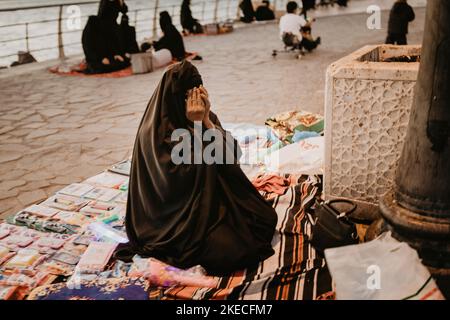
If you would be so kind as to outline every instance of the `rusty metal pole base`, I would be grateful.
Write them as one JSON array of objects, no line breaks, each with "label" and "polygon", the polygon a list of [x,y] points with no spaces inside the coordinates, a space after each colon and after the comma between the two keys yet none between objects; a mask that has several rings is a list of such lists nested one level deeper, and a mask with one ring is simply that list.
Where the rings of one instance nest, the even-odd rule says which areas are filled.
[{"label": "rusty metal pole base", "polygon": [[408,243],[412,247],[416,249],[423,263],[430,271],[437,281],[443,294],[449,299],[450,296],[450,222],[449,215],[441,217],[434,217],[416,212],[410,210],[400,206],[395,199],[393,192],[389,192],[380,202],[380,211],[388,226],[392,233],[393,237],[400,241]]}]

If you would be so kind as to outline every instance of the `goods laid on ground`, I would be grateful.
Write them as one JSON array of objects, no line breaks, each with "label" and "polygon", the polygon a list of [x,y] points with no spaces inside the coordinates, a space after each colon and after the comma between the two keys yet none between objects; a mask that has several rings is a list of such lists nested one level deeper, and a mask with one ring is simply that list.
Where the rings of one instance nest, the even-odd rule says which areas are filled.
[{"label": "goods laid on ground", "polygon": [[[224,128],[229,131],[238,142],[242,152],[241,167],[264,198],[272,204],[278,216],[278,223],[272,243],[275,254],[253,268],[239,271],[224,277],[210,277],[200,265],[187,270],[179,269],[152,258],[145,258],[137,255],[128,263],[113,259],[113,253],[119,245],[128,241],[124,226],[131,160],[127,159],[84,181],[68,185],[43,202],[32,205],[12,215],[0,224],[0,300],[15,299],[50,300],[61,299],[92,299],[96,300],[123,299],[145,300],[152,299],[334,299],[332,280],[323,254],[315,249],[311,241],[314,222],[314,208],[316,201],[320,201],[322,192],[323,138],[323,120],[321,116],[303,112],[292,112],[270,118],[268,126],[258,126],[247,124],[224,124]],[[336,275],[337,294],[341,297],[354,297],[342,281],[341,269],[344,264],[331,250],[325,252],[330,262],[331,272]],[[339,250],[357,250],[359,245],[334,249]],[[436,298],[440,295],[435,291],[429,298]]]}]

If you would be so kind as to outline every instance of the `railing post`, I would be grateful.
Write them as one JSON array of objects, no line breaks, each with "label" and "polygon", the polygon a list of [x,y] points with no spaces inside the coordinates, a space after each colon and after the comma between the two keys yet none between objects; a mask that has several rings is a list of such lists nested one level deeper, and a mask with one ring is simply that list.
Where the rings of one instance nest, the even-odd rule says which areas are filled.
[{"label": "railing post", "polygon": [[204,23],[205,19],[205,9],[206,3],[204,0],[202,3],[202,20]]},{"label": "railing post", "polygon": [[218,12],[219,0],[215,0],[214,16],[214,23],[217,23],[218,16]]},{"label": "railing post", "polygon": [[231,0],[227,0],[227,14],[226,18],[228,21],[230,14],[230,4]]},{"label": "railing post", "polygon": [[63,5],[60,5],[59,8],[58,27],[58,55],[59,59],[64,59],[65,57],[63,41],[62,22],[63,9]]},{"label": "railing post", "polygon": [[137,8],[135,11],[135,15],[134,19],[135,23],[134,21],[134,26],[137,27],[138,19],[138,14],[139,10]]},{"label": "railing post", "polygon": [[29,24],[27,23],[25,23],[25,30],[26,36],[25,34],[26,47],[26,51],[29,52],[30,52],[29,41]]},{"label": "railing post", "polygon": [[156,38],[157,34],[157,23],[158,19],[157,17],[159,9],[158,10],[159,4],[159,0],[155,0],[154,16],[153,19],[153,38]]},{"label": "railing post", "polygon": [[240,0],[237,0],[238,4],[237,2],[237,7],[236,20],[239,21],[240,19],[240,8],[239,6]]}]

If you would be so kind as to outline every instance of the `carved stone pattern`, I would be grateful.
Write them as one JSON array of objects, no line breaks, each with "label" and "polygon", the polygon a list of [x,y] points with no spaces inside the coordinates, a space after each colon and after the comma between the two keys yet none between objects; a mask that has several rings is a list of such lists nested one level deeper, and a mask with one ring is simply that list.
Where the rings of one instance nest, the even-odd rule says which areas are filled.
[{"label": "carved stone pattern", "polygon": [[334,85],[331,146],[332,150],[331,161],[331,176],[330,181],[331,195],[346,197],[369,202],[377,203],[379,198],[385,194],[392,185],[398,161],[401,153],[409,119],[415,81],[366,80],[362,79],[334,79]]}]

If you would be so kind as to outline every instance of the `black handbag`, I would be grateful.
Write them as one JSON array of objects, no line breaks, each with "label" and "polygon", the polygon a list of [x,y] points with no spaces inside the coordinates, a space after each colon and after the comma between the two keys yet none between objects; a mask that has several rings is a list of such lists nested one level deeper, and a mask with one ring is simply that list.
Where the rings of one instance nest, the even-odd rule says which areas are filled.
[{"label": "black handbag", "polygon": [[[349,215],[356,210],[356,204],[349,200],[343,199],[334,199],[336,200],[325,201],[321,203],[316,202],[315,215],[315,220],[313,224],[311,243],[315,249],[322,253],[325,249],[330,248],[354,244],[358,244],[359,240],[355,223],[351,221]],[[349,205],[349,209],[343,212],[340,212],[332,205],[338,203],[344,203]]]}]

